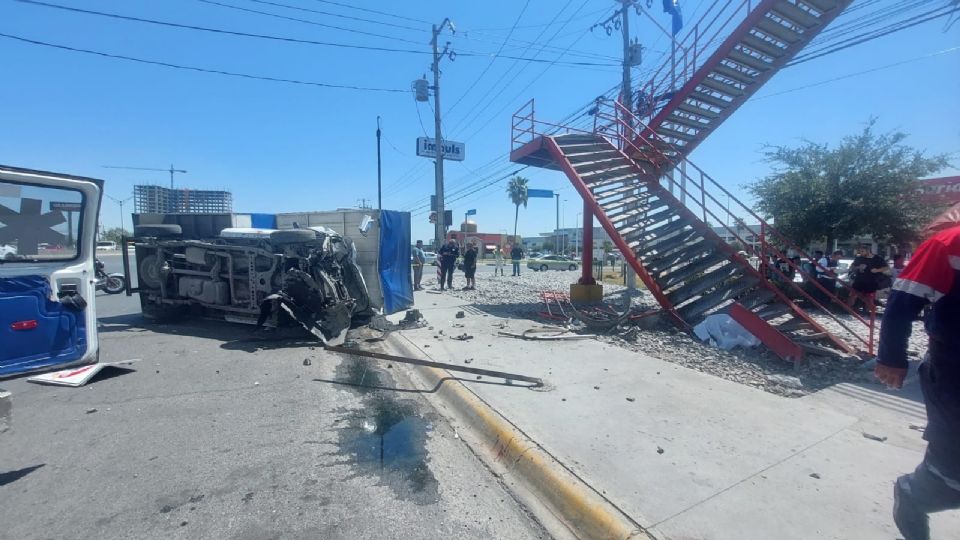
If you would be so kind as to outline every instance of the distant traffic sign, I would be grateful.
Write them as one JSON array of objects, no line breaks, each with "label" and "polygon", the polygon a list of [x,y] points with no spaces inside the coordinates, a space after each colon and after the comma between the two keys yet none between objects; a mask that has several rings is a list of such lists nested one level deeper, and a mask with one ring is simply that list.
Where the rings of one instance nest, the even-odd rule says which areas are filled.
[{"label": "distant traffic sign", "polygon": [[[465,143],[443,140],[443,159],[448,160],[463,161],[465,157]],[[421,157],[436,158],[436,148],[435,139],[424,137],[417,137],[417,145],[416,154]]]},{"label": "distant traffic sign", "polygon": [[528,198],[550,198],[554,197],[554,191],[546,189],[531,189],[527,188],[527,194]]}]

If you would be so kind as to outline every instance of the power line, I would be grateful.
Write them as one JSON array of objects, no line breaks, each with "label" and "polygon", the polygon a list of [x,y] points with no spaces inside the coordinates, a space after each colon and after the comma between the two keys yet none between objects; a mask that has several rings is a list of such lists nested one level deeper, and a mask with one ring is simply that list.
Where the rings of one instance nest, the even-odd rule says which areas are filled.
[{"label": "power line", "polygon": [[109,58],[176,69],[194,71],[250,79],[331,88],[368,91],[400,93],[406,93],[410,90],[356,86],[289,79],[256,75],[192,66],[188,66],[127,56],[61,45],[8,34],[0,33],[0,37],[6,38],[31,44],[75,52],[79,52]]},{"label": "power line", "polygon": [[12,0],[16,2],[73,12],[141,23],[220,34],[285,42],[334,47],[358,49],[386,52],[398,52],[416,54],[430,54],[424,51],[408,49],[396,49],[392,48],[310,40],[288,37],[244,32],[176,23],[172,22],[128,16],[117,14],[77,8],[33,0]]},{"label": "power line", "polygon": [[893,63],[866,70],[856,72],[820,81],[806,85],[752,98],[751,101],[755,101],[810,88],[849,78],[899,66],[902,65],[960,50],[960,46],[953,47],[917,57]]},{"label": "power line", "polygon": [[923,23],[947,16],[956,11],[960,11],[959,7],[946,12],[932,15],[936,10],[931,11],[904,21],[892,24],[871,33],[867,33],[861,34],[831,47],[826,46],[819,50],[813,51],[805,55],[801,55],[797,57],[792,61],[786,64],[788,67],[809,61],[830,54],[888,35],[904,30]]},{"label": "power line", "polygon": [[266,12],[223,3],[212,0],[196,0],[199,2],[244,12],[255,14],[317,26],[353,33],[369,36],[393,40],[414,44],[420,44],[420,42],[403,38],[370,32],[322,23],[315,21]]},{"label": "power line", "polygon": [[396,14],[365,8],[350,5],[330,0],[315,0],[315,1],[327,4],[335,5],[352,9],[364,12],[367,12],[381,15],[414,22],[418,22],[426,24],[430,24],[429,21],[407,17]]},{"label": "power line", "polygon": [[[423,31],[423,28],[412,27],[408,25],[402,25],[358,17],[334,13],[308,8],[277,2],[266,0],[249,0],[252,2],[294,10],[324,15],[351,20],[376,24],[397,28],[418,31]],[[413,21],[417,23],[422,21]]]},{"label": "power line", "polygon": [[526,0],[520,12],[514,22],[513,26],[501,44],[495,56],[491,59],[483,70],[472,83],[468,85],[467,89],[450,107],[447,112],[451,111],[471,92],[490,69],[512,35],[515,29],[525,13],[530,4],[530,0]]},{"label": "power line", "polygon": [[[163,21],[84,9],[44,2],[37,0],[12,0],[20,3],[45,7],[84,14],[169,27],[227,35],[292,43],[364,50],[413,54],[421,55],[431,54],[429,51],[349,44],[311,40],[282,36],[245,32]],[[561,64],[569,66],[612,66],[612,63],[578,62],[569,61]],[[457,53],[457,56],[474,57],[490,57],[490,54],[469,51]],[[548,61],[534,58],[526,58],[504,55],[497,56],[519,61],[538,62]],[[262,0],[251,0],[256,2],[269,3]]]}]

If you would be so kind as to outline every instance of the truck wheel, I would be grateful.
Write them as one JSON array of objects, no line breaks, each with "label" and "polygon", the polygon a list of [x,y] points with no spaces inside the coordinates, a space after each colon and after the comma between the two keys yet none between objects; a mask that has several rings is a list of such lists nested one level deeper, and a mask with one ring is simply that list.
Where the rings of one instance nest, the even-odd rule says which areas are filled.
[{"label": "truck wheel", "polygon": [[169,238],[176,238],[182,236],[182,229],[180,225],[172,224],[152,224],[148,225],[139,225],[134,228],[134,232],[135,236],[142,237]]}]

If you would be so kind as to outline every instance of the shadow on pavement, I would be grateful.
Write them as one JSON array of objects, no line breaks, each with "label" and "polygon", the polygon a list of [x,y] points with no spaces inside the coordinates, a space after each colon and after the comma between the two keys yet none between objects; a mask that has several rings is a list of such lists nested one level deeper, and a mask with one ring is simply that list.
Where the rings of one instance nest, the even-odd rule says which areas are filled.
[{"label": "shadow on pavement", "polygon": [[0,473],[0,487],[13,482],[45,466],[45,464],[40,464],[16,470]]}]

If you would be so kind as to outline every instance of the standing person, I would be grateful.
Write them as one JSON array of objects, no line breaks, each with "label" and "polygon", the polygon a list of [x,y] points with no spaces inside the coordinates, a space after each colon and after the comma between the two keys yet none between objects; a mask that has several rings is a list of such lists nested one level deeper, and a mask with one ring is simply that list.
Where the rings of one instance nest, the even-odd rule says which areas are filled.
[{"label": "standing person", "polygon": [[504,267],[504,258],[503,249],[501,246],[497,245],[494,250],[495,266],[495,270],[494,275],[497,276],[499,271],[499,275],[503,276],[504,274],[503,265]]},{"label": "standing person", "polygon": [[463,256],[463,264],[466,282],[466,286],[462,290],[475,290],[475,276],[477,265],[477,249],[475,244],[472,240],[468,244]]},{"label": "standing person", "polygon": [[413,250],[412,258],[413,272],[414,276],[413,281],[414,290],[422,290],[421,284],[423,269],[426,259],[423,249],[423,241],[418,239],[416,246]]},{"label": "standing person", "polygon": [[851,286],[853,290],[846,300],[848,307],[855,308],[858,300],[863,302],[868,311],[873,311],[875,293],[880,287],[880,273],[888,272],[889,268],[883,258],[872,253],[872,247],[868,244],[862,244],[857,251],[857,256],[854,260],[849,273],[852,277]]},{"label": "standing person", "polygon": [[905,266],[905,257],[903,253],[899,252],[893,256],[892,261],[892,272],[891,276],[894,280],[898,278]]},{"label": "standing person", "polygon": [[[818,266],[817,271],[817,282],[832,295],[836,295],[836,281],[837,277],[836,270],[839,266],[839,261],[842,256],[842,251],[838,250],[832,253],[829,257],[825,256],[821,257],[817,262]],[[824,300],[829,302],[829,296]]]},{"label": "standing person", "polygon": [[456,266],[456,262],[460,255],[460,253],[455,240],[451,238],[448,243],[441,247],[439,251],[441,276],[440,281],[440,290],[444,291],[444,282],[446,282],[446,287],[452,289],[452,282],[454,270]]},{"label": "standing person", "polygon": [[937,233],[920,245],[894,285],[882,320],[879,348],[875,373],[878,379],[891,388],[901,388],[908,370],[907,349],[913,322],[927,305],[933,304],[924,321],[929,340],[928,353],[919,367],[919,377],[928,419],[923,438],[929,443],[923,460],[913,473],[899,477],[894,484],[894,520],[905,540],[930,540],[928,513],[960,508],[960,331],[960,227],[956,226]]},{"label": "standing person", "polygon": [[512,268],[513,272],[512,276],[520,276],[520,263],[524,255],[523,250],[519,244],[514,244],[510,252],[512,264]]}]

